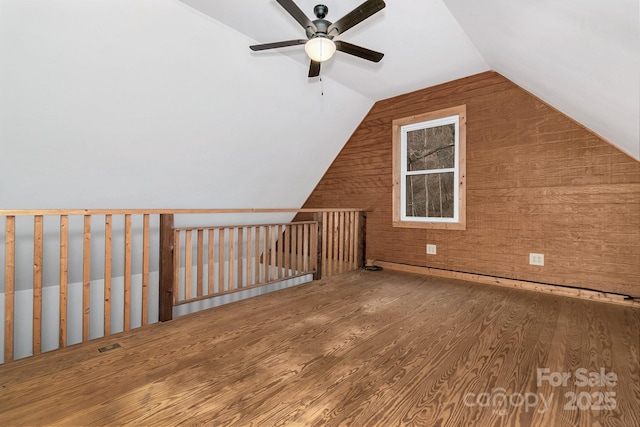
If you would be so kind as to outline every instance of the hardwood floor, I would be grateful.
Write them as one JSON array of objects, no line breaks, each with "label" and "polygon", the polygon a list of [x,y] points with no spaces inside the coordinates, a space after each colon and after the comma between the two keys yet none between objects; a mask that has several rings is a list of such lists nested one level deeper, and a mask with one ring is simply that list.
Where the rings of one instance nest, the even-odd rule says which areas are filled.
[{"label": "hardwood floor", "polygon": [[[358,271],[201,312],[175,320],[0,366],[0,425],[190,425],[319,426],[323,425],[382,426],[640,426],[640,309],[405,273]],[[604,368],[606,384],[581,385],[583,368],[595,377]],[[118,342],[121,347],[101,354],[98,348]],[[565,385],[553,383],[563,373],[571,375]],[[540,382],[538,368],[548,370]],[[594,405],[608,405],[612,408],[594,409]]]}]

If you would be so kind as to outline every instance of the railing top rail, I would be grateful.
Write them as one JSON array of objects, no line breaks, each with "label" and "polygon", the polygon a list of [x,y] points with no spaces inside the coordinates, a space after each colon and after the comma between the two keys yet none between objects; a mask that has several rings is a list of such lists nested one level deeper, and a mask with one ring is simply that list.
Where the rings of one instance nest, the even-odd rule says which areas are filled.
[{"label": "railing top rail", "polygon": [[42,215],[103,215],[110,214],[115,215],[132,214],[136,215],[145,214],[229,214],[260,213],[304,213],[327,212],[351,212],[366,211],[366,209],[358,208],[305,208],[301,209],[297,208],[242,208],[238,209],[226,208],[222,209],[218,208],[186,209],[178,208],[180,209],[8,209],[0,209],[0,216],[19,216]]},{"label": "railing top rail", "polygon": [[294,225],[313,224],[317,224],[317,221],[297,221],[295,222],[286,222],[272,223],[250,224],[223,225],[213,225],[197,226],[175,227],[174,228],[175,231],[191,231],[200,230],[219,229],[236,228],[259,227],[268,227],[284,225]]}]

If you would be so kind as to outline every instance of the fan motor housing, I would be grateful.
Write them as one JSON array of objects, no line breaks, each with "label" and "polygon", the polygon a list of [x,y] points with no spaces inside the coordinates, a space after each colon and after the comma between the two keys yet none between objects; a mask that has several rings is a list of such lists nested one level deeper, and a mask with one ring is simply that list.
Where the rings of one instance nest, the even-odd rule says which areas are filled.
[{"label": "fan motor housing", "polygon": [[309,39],[318,35],[332,38],[334,37],[327,34],[329,26],[332,24],[330,21],[323,19],[318,19],[313,21],[313,24],[317,27],[317,31],[315,32],[307,30],[307,35]]}]

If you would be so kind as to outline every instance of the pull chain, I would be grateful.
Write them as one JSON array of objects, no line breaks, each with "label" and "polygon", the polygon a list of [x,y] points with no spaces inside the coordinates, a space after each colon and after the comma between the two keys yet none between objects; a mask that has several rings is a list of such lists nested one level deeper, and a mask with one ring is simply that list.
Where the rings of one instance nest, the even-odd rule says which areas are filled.
[{"label": "pull chain", "polygon": [[321,91],[321,96],[325,95],[324,94],[324,86],[323,81],[321,76],[320,75]]}]

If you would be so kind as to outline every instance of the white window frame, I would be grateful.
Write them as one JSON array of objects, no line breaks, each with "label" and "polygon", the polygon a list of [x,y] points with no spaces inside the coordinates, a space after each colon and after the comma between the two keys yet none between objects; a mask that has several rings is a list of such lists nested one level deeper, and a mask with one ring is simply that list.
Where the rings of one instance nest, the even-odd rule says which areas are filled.
[{"label": "white window frame", "polygon": [[[399,227],[457,229],[466,229],[466,190],[466,173],[465,169],[466,163],[465,155],[466,149],[466,105],[451,108],[399,119],[393,121],[393,225]],[[406,176],[442,173],[453,172],[454,176],[454,192],[454,218],[407,216],[406,211]],[[453,168],[412,171],[407,171],[407,132],[441,126],[455,123],[455,159]]]}]

